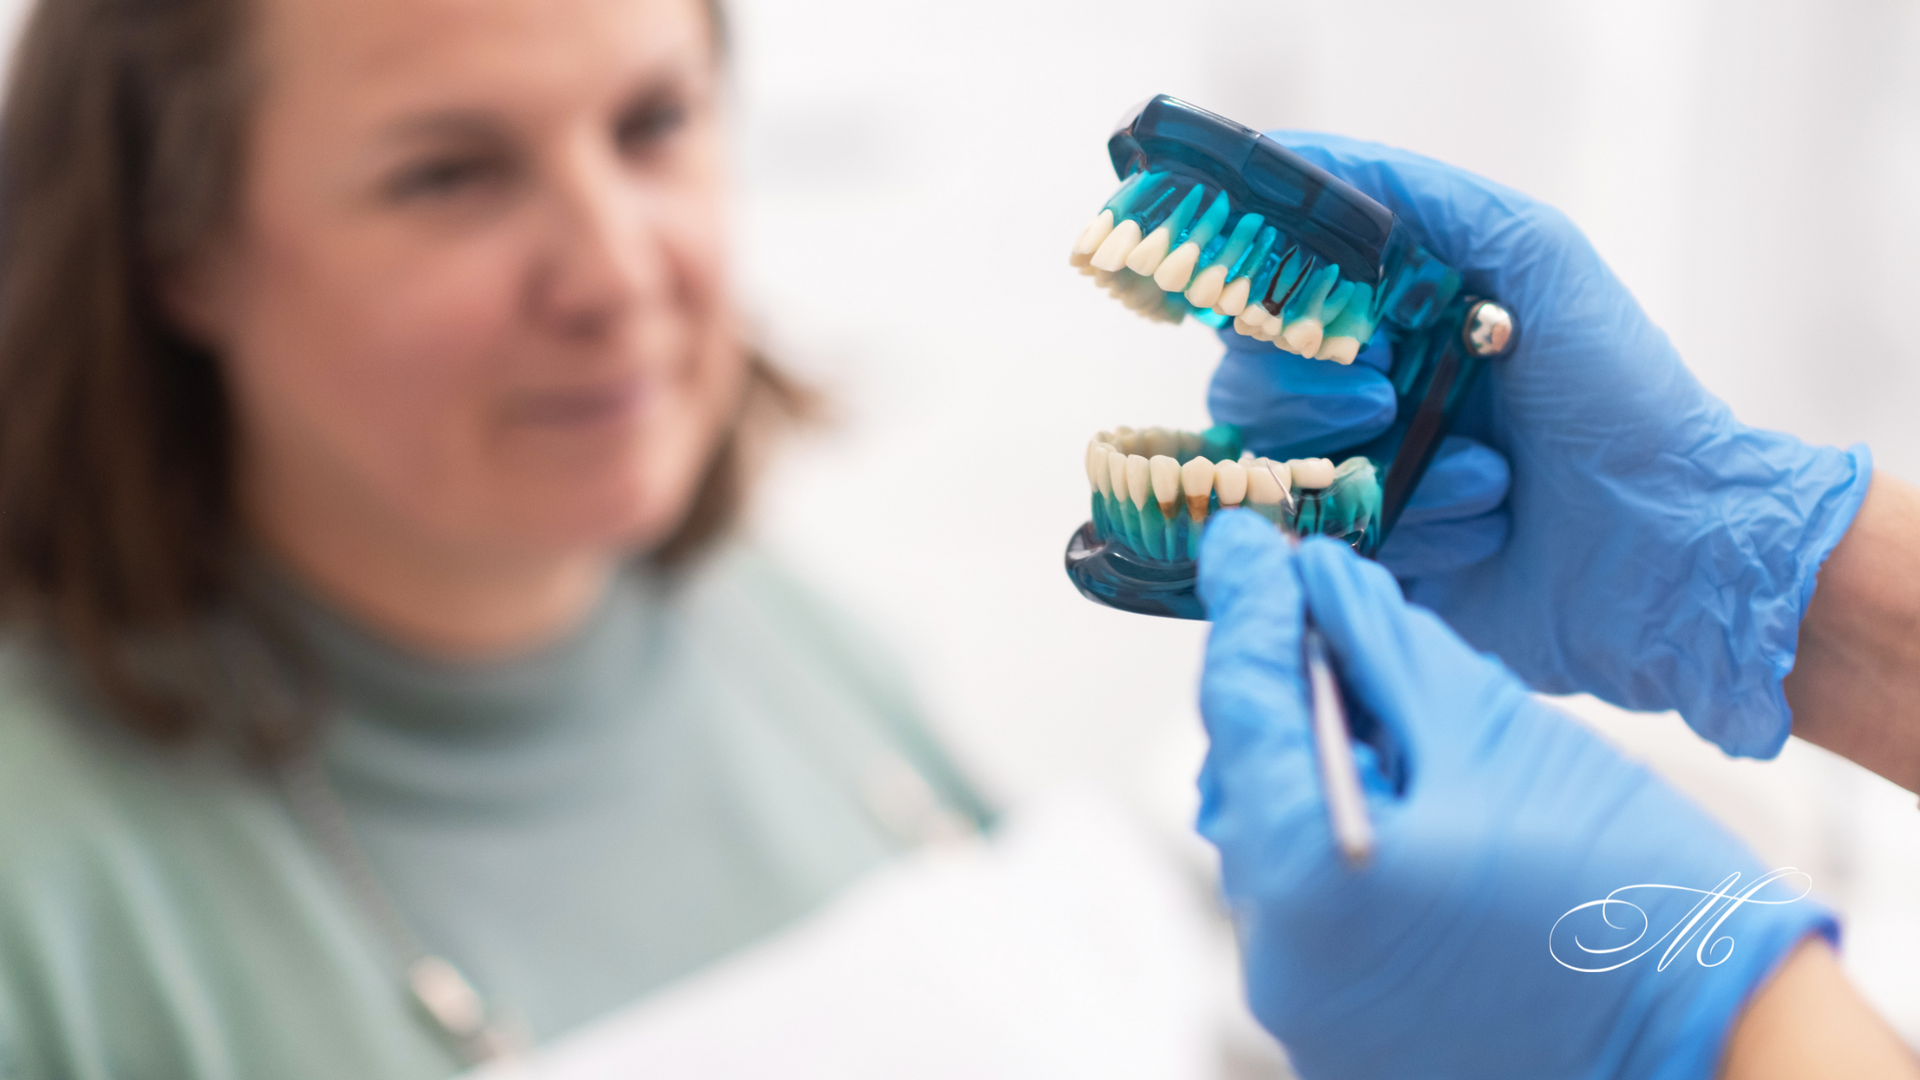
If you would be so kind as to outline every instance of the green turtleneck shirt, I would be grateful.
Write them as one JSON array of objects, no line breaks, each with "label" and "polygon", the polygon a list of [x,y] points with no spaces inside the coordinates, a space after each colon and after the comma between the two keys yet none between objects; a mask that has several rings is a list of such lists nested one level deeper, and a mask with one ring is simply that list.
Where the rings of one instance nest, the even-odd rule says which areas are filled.
[{"label": "green turtleneck shirt", "polygon": [[[899,679],[843,620],[750,552],[734,549],[671,589],[641,570],[624,574],[580,627],[556,645],[511,662],[465,666],[412,656],[288,587],[285,606],[330,695],[322,768],[343,811],[352,846],[419,945],[460,967],[489,1003],[541,1040],[603,1015],[786,925],[913,840],[872,785],[910,763],[952,810],[978,819],[983,811],[922,729]],[[403,962],[376,914],[339,873],[339,847],[316,842],[312,813],[295,813],[279,784],[214,746],[157,749],[93,717],[29,649],[0,653],[0,1078],[440,1078],[462,1064],[405,994]]]}]

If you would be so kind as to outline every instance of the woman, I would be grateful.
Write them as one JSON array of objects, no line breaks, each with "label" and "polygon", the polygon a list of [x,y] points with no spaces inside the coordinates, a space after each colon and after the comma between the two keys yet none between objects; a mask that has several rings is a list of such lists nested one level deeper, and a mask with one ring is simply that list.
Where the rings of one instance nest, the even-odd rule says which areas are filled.
[{"label": "woman", "polygon": [[[789,921],[920,834],[982,810],[922,731],[892,675],[829,611],[746,551],[716,548],[743,487],[754,444],[801,396],[740,344],[724,275],[718,18],[698,0],[43,0],[27,24],[6,106],[0,218],[0,580],[12,623],[0,725],[0,1076],[444,1076],[492,1049],[574,1027]],[[893,776],[889,813],[870,813],[859,794],[872,775]]]}]

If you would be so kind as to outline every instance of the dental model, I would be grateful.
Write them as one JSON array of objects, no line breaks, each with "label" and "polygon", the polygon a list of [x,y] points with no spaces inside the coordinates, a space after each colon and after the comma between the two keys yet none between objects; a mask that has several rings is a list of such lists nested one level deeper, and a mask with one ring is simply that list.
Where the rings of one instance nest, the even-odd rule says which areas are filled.
[{"label": "dental model", "polygon": [[1097,434],[1086,452],[1094,515],[1069,541],[1067,571],[1084,596],[1124,610],[1189,618],[1205,617],[1193,588],[1200,533],[1213,512],[1244,505],[1293,533],[1337,536],[1371,556],[1391,530],[1483,366],[1511,350],[1516,332],[1509,312],[1493,301],[1462,295],[1462,276],[1426,251],[1389,209],[1258,132],[1162,94],[1132,112],[1109,139],[1108,152],[1122,185],[1078,235],[1068,260],[1129,308],[1156,321],[1176,323],[1192,318],[1311,358],[1349,365],[1376,335],[1392,345],[1396,419],[1385,434],[1328,458],[1275,462],[1241,446],[1238,431],[1222,425],[1199,433],[1123,428]]}]

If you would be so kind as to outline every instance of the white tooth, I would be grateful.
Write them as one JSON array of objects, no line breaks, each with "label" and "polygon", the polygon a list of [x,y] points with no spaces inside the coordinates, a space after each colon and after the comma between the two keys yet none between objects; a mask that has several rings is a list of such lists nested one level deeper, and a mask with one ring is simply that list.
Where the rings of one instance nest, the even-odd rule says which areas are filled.
[{"label": "white tooth", "polygon": [[1103,495],[1111,495],[1112,491],[1109,460],[1115,451],[1109,442],[1102,440],[1095,443],[1089,450],[1089,471],[1095,485]]},{"label": "white tooth", "polygon": [[1227,285],[1216,304],[1215,309],[1224,315],[1237,318],[1247,311],[1251,282],[1249,278],[1244,276],[1235,279]]},{"label": "white tooth", "polygon": [[1287,344],[1288,350],[1309,357],[1315,355],[1322,341],[1323,325],[1317,318],[1303,317],[1288,324],[1282,334],[1282,338]]},{"label": "white tooth", "polygon": [[1144,509],[1150,494],[1150,466],[1147,458],[1133,453],[1125,459],[1125,475],[1128,494],[1138,509]]},{"label": "white tooth", "polygon": [[1211,308],[1220,299],[1229,267],[1216,264],[1200,272],[1185,291],[1186,300],[1197,308],[1204,309]]},{"label": "white tooth", "polygon": [[1223,508],[1236,507],[1244,500],[1247,490],[1247,471],[1238,461],[1221,461],[1215,465],[1214,489]]},{"label": "white tooth", "polygon": [[1291,477],[1293,487],[1300,489],[1323,489],[1333,482],[1335,470],[1331,461],[1325,458],[1291,459],[1285,463]]},{"label": "white tooth", "polygon": [[1261,460],[1263,465],[1276,479],[1283,493],[1290,491],[1294,485],[1289,466],[1284,462],[1278,462],[1263,458]]},{"label": "white tooth", "polygon": [[1177,449],[1177,435],[1161,427],[1149,427],[1143,435],[1143,448],[1140,452],[1149,457],[1172,455]]},{"label": "white tooth", "polygon": [[1190,458],[1201,451],[1204,441],[1199,433],[1186,431],[1180,431],[1175,433],[1179,455]]},{"label": "white tooth", "polygon": [[1128,493],[1127,476],[1127,456],[1115,450],[1109,452],[1107,460],[1109,493],[1117,497],[1126,497]]},{"label": "white tooth", "polygon": [[1181,495],[1181,467],[1174,457],[1158,454],[1149,460],[1153,494],[1165,517],[1172,518],[1177,511],[1176,507]]},{"label": "white tooth", "polygon": [[1069,265],[1085,273],[1091,273],[1091,256],[1074,250],[1069,256]]},{"label": "white tooth", "polygon": [[1090,484],[1097,490],[1099,486],[1099,481],[1096,474],[1104,471],[1105,465],[1104,453],[1100,452],[1100,445],[1097,439],[1090,441],[1085,452],[1085,466]]},{"label": "white tooth", "polygon": [[1168,255],[1153,275],[1155,283],[1165,292],[1183,292],[1188,285],[1200,253],[1198,246],[1188,241]]},{"label": "white tooth", "polygon": [[1115,436],[1123,437],[1134,432],[1135,429],[1127,425],[1120,425],[1111,430]]},{"label": "white tooth", "polygon": [[1127,259],[1126,267],[1143,276],[1153,276],[1166,256],[1170,246],[1171,234],[1164,225],[1153,230],[1133,250]]},{"label": "white tooth", "polygon": [[1248,501],[1255,506],[1271,506],[1280,504],[1284,499],[1285,491],[1274,473],[1257,462],[1255,467],[1249,469],[1247,474],[1248,490]]},{"label": "white tooth", "polygon": [[1235,317],[1233,325],[1236,332],[1246,336],[1257,336],[1264,320],[1264,312],[1256,306],[1250,306]]},{"label": "white tooth", "polygon": [[1324,338],[1318,351],[1315,355],[1317,359],[1328,360],[1344,365],[1349,365],[1354,362],[1361,344],[1357,339],[1347,336]]},{"label": "white tooth", "polygon": [[1120,441],[1115,444],[1117,449],[1129,456],[1141,453],[1144,441],[1140,432],[1129,429],[1123,432],[1116,431]]},{"label": "white tooth", "polygon": [[1099,431],[1095,437],[1097,442],[1108,444],[1113,444],[1115,437],[1113,433],[1109,431]]},{"label": "white tooth", "polygon": [[1194,457],[1181,467],[1181,482],[1191,518],[1196,524],[1206,518],[1215,472],[1215,466],[1204,457]]},{"label": "white tooth", "polygon": [[1264,319],[1258,335],[1260,339],[1269,342],[1277,342],[1283,326],[1282,321],[1276,316],[1269,314]]},{"label": "white tooth", "polygon": [[1102,210],[1083,230],[1073,246],[1072,250],[1074,254],[1092,255],[1106,239],[1115,227],[1114,216],[1111,210]]},{"label": "white tooth", "polygon": [[1117,272],[1126,266],[1126,258],[1140,241],[1140,228],[1137,222],[1128,219],[1116,226],[1103,242],[1092,258],[1092,265],[1099,269]]}]

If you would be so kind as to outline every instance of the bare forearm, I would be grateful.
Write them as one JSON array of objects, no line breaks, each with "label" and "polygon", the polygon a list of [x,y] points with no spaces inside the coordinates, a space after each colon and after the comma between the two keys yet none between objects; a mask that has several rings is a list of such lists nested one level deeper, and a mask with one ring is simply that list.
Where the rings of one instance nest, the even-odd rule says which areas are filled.
[{"label": "bare forearm", "polygon": [[1815,592],[1800,631],[1796,666],[1784,684],[1796,735],[1842,755],[1912,791],[1920,792],[1920,489],[1884,474],[1877,474],[1855,523],[1821,569]]},{"label": "bare forearm", "polygon": [[1730,1035],[1721,1070],[1721,1080],[1915,1080],[1920,1077],[1920,1064],[1849,983],[1825,941],[1815,938],[1801,945],[1755,995]]}]

